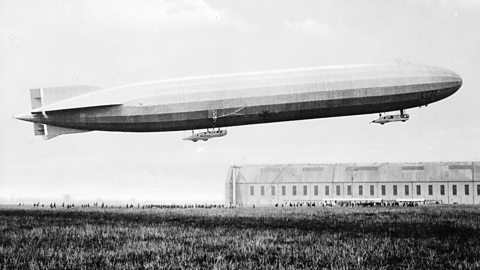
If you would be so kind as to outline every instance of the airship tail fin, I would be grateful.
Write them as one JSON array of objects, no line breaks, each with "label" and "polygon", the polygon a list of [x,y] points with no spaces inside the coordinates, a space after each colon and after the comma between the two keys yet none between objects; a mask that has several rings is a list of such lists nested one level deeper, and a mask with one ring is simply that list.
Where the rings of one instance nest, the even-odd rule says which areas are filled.
[{"label": "airship tail fin", "polygon": [[67,99],[77,96],[100,90],[101,88],[93,86],[67,86],[63,87],[56,87],[44,88],[30,89],[31,103],[32,110],[41,107]]},{"label": "airship tail fin", "polygon": [[86,132],[88,132],[88,130],[84,130],[65,128],[51,125],[47,125],[38,123],[34,123],[34,133],[37,137],[37,135],[41,135],[46,140],[48,140],[61,135],[68,134]]},{"label": "airship tail fin", "polygon": [[46,134],[45,131],[45,127],[46,125],[39,123],[33,123],[34,127],[34,135],[37,136],[42,135],[42,136]]}]

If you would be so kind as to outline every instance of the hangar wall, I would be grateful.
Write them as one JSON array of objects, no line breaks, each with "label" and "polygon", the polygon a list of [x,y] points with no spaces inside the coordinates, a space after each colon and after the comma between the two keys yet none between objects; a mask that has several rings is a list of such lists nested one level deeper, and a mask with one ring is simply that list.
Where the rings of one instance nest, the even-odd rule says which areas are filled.
[{"label": "hangar wall", "polygon": [[277,203],[317,202],[351,200],[376,200],[391,201],[416,199],[446,204],[480,204],[480,162],[440,162],[436,163],[383,163],[361,164],[300,164],[278,165],[255,165],[231,166],[228,172],[225,188],[225,201],[226,205],[252,206],[273,205]]}]

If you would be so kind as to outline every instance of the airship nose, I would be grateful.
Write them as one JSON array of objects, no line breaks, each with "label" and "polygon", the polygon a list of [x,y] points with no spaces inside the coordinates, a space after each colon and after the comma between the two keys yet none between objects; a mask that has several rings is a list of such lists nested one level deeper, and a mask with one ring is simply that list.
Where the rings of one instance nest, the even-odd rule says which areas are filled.
[{"label": "airship nose", "polygon": [[450,95],[458,91],[462,85],[463,83],[463,81],[461,77],[458,73],[451,71],[450,72],[449,70],[448,75],[452,80],[453,86],[448,90],[450,91],[449,95]]},{"label": "airship nose", "polygon": [[458,87],[457,91],[462,85],[463,81],[460,75],[454,72],[451,73],[453,73],[453,77],[454,77],[458,86]]},{"label": "airship nose", "polygon": [[442,85],[439,90],[440,90],[441,95],[440,99],[446,98],[447,97],[453,94],[459,90],[462,85],[463,81],[460,75],[457,73],[451,70],[444,68],[437,67],[433,73],[434,76],[438,76],[441,80],[442,81]]}]

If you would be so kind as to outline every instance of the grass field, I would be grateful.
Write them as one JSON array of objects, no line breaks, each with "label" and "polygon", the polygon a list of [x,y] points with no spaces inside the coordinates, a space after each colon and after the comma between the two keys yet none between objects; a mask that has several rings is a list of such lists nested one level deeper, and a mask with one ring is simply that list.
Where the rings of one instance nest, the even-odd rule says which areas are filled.
[{"label": "grass field", "polygon": [[422,269],[465,269],[480,268],[480,207],[466,206],[431,206],[411,208],[310,208],[168,209],[55,209],[51,210],[12,208],[0,208],[0,269],[22,268],[39,269],[51,268],[74,269],[168,269],[199,268],[214,269],[318,269],[325,268],[358,269],[367,268],[384,269],[399,268]]}]

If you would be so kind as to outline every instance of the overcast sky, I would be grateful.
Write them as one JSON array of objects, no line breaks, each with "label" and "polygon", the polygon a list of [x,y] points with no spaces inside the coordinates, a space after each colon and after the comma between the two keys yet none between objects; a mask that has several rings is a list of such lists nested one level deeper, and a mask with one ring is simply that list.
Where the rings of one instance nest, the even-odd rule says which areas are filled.
[{"label": "overcast sky", "polygon": [[[102,1],[0,1],[0,203],[10,203],[69,199],[82,200],[150,201],[155,202],[215,201],[223,202],[225,178],[230,165],[252,164],[305,163],[436,161],[480,161],[480,0],[439,1],[277,1],[203,1],[120,0]],[[32,124],[10,118],[30,110],[29,88],[81,85],[109,87],[138,82],[188,76],[346,64],[390,62],[399,60],[446,67],[460,74],[464,82],[462,88],[453,96],[424,108],[408,109],[411,119],[407,122],[381,126],[368,123],[378,115],[368,115],[246,126],[229,128],[228,137],[195,143],[182,140],[190,131],[142,134],[95,132],[61,136],[48,141],[33,135]]]}]

